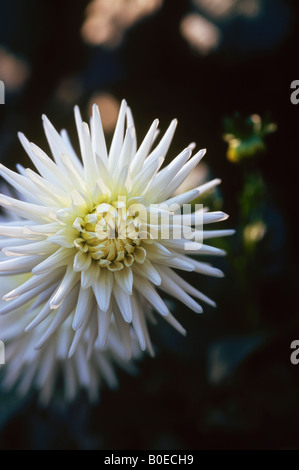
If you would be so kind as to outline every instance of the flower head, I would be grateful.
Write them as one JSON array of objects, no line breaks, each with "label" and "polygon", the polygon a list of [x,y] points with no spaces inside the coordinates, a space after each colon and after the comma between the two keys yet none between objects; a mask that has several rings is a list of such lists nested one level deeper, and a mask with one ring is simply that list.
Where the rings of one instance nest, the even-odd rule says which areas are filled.
[{"label": "flower head", "polygon": [[[33,275],[4,296],[7,303],[1,310],[4,315],[35,299],[36,313],[29,316],[26,331],[31,331],[44,322],[50,322],[36,343],[35,348],[41,348],[66,320],[72,324],[74,337],[69,354],[73,355],[80,342],[78,338],[87,337],[90,347],[97,342],[104,345],[111,323],[115,323],[120,331],[128,356],[130,356],[131,326],[135,331],[142,349],[152,351],[146,320],[152,316],[152,308],[184,334],[184,329],[172,315],[156,288],[171,294],[196,312],[202,312],[202,307],[194,298],[215,305],[213,301],[180,277],[173,269],[198,272],[214,276],[222,276],[221,271],[186,255],[210,254],[223,255],[223,251],[203,243],[203,239],[232,234],[231,230],[203,231],[201,225],[222,220],[228,217],[222,212],[207,212],[200,208],[195,212],[181,214],[181,208],[202,194],[218,185],[220,180],[216,179],[192,190],[173,197],[174,192],[204,156],[205,151],[201,150],[191,157],[194,143],[185,148],[170,164],[161,169],[175,130],[177,122],[173,121],[157,145],[152,148],[157,135],[158,120],[154,121],[138,149],[132,113],[123,100],[109,153],[107,149],[98,108],[94,106],[89,127],[81,118],[79,108],[74,109],[82,162],[76,155],[65,131],[58,133],[44,115],[43,124],[53,159],[19,133],[20,140],[38,172],[18,166],[19,174],[1,166],[1,174],[21,194],[22,200],[0,194],[0,205],[24,219],[20,222],[1,224],[0,234],[6,238],[1,242],[7,260],[0,262],[0,271],[3,275],[29,273]],[[200,218],[200,226],[195,222]]]}]

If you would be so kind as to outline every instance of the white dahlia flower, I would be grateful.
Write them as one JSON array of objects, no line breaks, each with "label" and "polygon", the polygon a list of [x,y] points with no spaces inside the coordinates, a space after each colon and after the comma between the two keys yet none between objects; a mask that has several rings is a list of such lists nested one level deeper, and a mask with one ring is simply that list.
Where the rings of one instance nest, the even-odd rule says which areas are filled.
[{"label": "white dahlia flower", "polygon": [[[32,332],[24,333],[24,329],[29,320],[34,318],[38,313],[38,308],[32,304],[30,309],[24,305],[17,308],[9,315],[0,316],[0,336],[5,346],[5,364],[0,367],[0,383],[3,390],[9,392],[15,390],[17,394],[24,396],[33,391],[37,391],[39,400],[42,405],[47,405],[52,399],[54,394],[61,399],[70,402],[77,397],[81,390],[85,390],[90,401],[94,402],[98,401],[102,380],[112,389],[117,388],[118,382],[114,365],[119,366],[130,373],[135,373],[136,369],[133,362],[124,359],[124,348],[114,324],[112,325],[104,348],[100,349],[97,344],[91,349],[87,347],[91,344],[85,334],[72,357],[68,359],[69,349],[73,339],[71,321],[71,317],[68,317],[61,327],[56,330],[43,349],[35,350],[35,344],[50,326],[55,316],[54,311],[39,325]],[[3,294],[5,288],[10,289],[28,279],[28,274],[6,278],[0,289]],[[133,359],[140,359],[141,353],[136,337],[132,331]]]},{"label": "white dahlia flower", "polygon": [[123,100],[109,151],[107,149],[98,108],[94,104],[90,125],[82,121],[78,107],[74,110],[82,160],[77,157],[65,131],[58,133],[47,118],[43,115],[43,125],[54,161],[41,149],[19,134],[20,140],[38,172],[18,166],[19,174],[1,166],[1,174],[21,195],[21,200],[0,194],[0,205],[24,219],[20,222],[4,223],[0,226],[0,234],[6,238],[1,242],[6,259],[0,262],[1,275],[32,273],[31,277],[3,296],[7,303],[1,310],[2,314],[8,313],[34,299],[36,315],[31,314],[25,331],[31,331],[43,322],[47,322],[35,345],[37,349],[42,347],[66,320],[71,323],[75,335],[68,355],[74,354],[82,338],[88,337],[89,349],[96,343],[103,346],[111,323],[115,322],[120,331],[129,357],[132,327],[135,331],[142,349],[152,351],[146,320],[152,318],[152,308],[183,334],[184,329],[171,314],[157,289],[170,294],[196,312],[203,312],[195,298],[214,305],[213,301],[178,275],[172,268],[220,277],[222,272],[206,263],[194,259],[186,255],[223,255],[224,251],[205,244],[202,240],[231,234],[232,230],[202,231],[202,225],[226,219],[227,215],[222,212],[207,212],[200,208],[194,213],[181,215],[180,208],[220,183],[217,179],[179,195],[171,196],[206,153],[203,149],[191,157],[194,144],[189,145],[168,165],[161,169],[178,121],[173,120],[158,144],[152,149],[157,133],[158,120],[154,121],[138,149],[132,115],[128,105]]}]

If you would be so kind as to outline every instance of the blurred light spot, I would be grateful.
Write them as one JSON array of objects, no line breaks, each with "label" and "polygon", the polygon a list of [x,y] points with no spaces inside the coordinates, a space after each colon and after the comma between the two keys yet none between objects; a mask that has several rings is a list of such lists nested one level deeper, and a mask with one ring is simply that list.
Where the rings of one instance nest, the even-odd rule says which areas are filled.
[{"label": "blurred light spot", "polygon": [[260,12],[261,9],[260,0],[244,0],[239,3],[238,8],[238,12],[242,15],[246,17],[253,18],[258,16]]},{"label": "blurred light spot", "polygon": [[236,4],[237,4],[238,0],[193,0],[193,3],[198,7],[204,10],[204,12],[214,17],[220,18],[228,16],[232,11]]},{"label": "blurred light spot", "polygon": [[103,45],[107,47],[114,48],[120,44],[127,29],[142,18],[151,14],[161,7],[163,0],[92,0],[86,10],[86,17],[81,30],[81,34],[84,41],[93,45]]},{"label": "blurred light spot", "polygon": [[229,17],[240,15],[253,18],[259,14],[260,10],[260,0],[193,0],[193,4],[206,14],[214,18],[221,19],[225,19]]},{"label": "blurred light spot", "polygon": [[15,92],[22,88],[29,76],[30,72],[28,64],[26,62],[4,48],[0,46],[0,78],[4,83],[6,91]]},{"label": "blurred light spot", "polygon": [[80,82],[76,79],[72,77],[69,77],[62,80],[57,87],[55,97],[59,101],[71,105],[78,101],[82,93],[82,86]]},{"label": "blurred light spot", "polygon": [[218,27],[200,15],[198,14],[189,14],[183,18],[180,25],[180,30],[182,35],[197,52],[202,55],[207,55],[213,50],[217,48],[220,42],[221,38],[221,33]]},{"label": "blurred light spot", "polygon": [[89,116],[92,112],[92,106],[94,103],[98,106],[100,111],[103,128],[104,131],[109,133],[113,131],[115,127],[119,111],[120,104],[118,100],[112,95],[108,93],[100,93],[93,96],[90,101],[88,106]]},{"label": "blurred light spot", "polygon": [[243,232],[244,240],[247,245],[251,245],[256,243],[260,241],[264,236],[267,228],[264,222],[260,221],[256,221],[256,222],[249,224],[245,227]]}]

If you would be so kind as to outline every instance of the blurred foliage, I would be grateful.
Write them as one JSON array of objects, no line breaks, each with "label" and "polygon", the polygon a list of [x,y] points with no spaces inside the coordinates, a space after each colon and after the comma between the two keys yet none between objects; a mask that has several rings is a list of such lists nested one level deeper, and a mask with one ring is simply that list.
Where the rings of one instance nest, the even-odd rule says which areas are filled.
[{"label": "blurred foliage", "polygon": [[262,153],[266,150],[266,146],[264,137],[268,134],[276,131],[277,127],[275,123],[270,122],[269,118],[262,119],[258,114],[254,114],[245,119],[238,112],[231,118],[225,118],[224,125],[225,128],[224,139],[228,144],[227,157],[231,162],[239,162],[244,159],[253,157],[258,154]]}]

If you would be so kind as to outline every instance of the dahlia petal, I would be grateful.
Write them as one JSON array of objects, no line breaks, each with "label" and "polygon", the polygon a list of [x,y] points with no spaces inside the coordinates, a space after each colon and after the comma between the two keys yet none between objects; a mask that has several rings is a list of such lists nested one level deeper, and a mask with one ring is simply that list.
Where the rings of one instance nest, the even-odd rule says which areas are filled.
[{"label": "dahlia petal", "polygon": [[21,274],[29,271],[38,263],[45,257],[43,256],[34,255],[30,256],[19,257],[3,261],[0,262],[0,271],[1,275],[12,274]]},{"label": "dahlia petal", "polygon": [[127,167],[129,171],[129,164],[130,164],[133,146],[134,139],[135,135],[135,130],[133,127],[129,127],[126,131],[125,137],[119,157],[117,164],[116,172],[115,176],[116,182],[118,178],[122,169],[126,167]]},{"label": "dahlia petal", "polygon": [[116,325],[121,336],[121,343],[124,349],[123,355],[124,353],[126,360],[130,360],[132,356],[132,346],[130,332],[130,324],[124,320],[123,316],[119,309],[117,304],[115,303],[114,302],[113,308],[113,312]]},{"label": "dahlia petal", "polygon": [[[42,305],[49,299],[55,290],[58,286],[59,283],[57,282],[53,282],[53,283],[50,287],[46,289],[40,294],[39,294],[31,305],[30,307],[32,311],[33,310]],[[61,270],[59,270],[55,271],[61,274],[58,276],[57,274],[57,279],[59,278],[60,280],[62,274]]]},{"label": "dahlia petal", "polygon": [[145,261],[141,264],[143,265],[134,264],[133,269],[134,273],[135,273],[139,276],[146,278],[150,281],[155,285],[159,286],[161,283],[161,279],[158,271],[151,262],[147,259],[145,259]]},{"label": "dahlia petal", "polygon": [[[43,177],[47,180],[49,179],[53,184],[58,185],[69,190],[72,188],[71,182],[66,175],[48,156],[43,150],[33,143],[31,142],[30,147],[35,157],[36,157],[33,162],[35,164],[36,160],[42,163],[43,167],[47,169],[46,176],[40,170],[37,166],[37,168]],[[53,176],[49,177],[49,172]]]},{"label": "dahlia petal", "polygon": [[88,340],[86,356],[88,360],[90,360],[98,334],[98,321],[97,316],[93,314],[90,318],[89,327],[89,336]]},{"label": "dahlia petal", "polygon": [[78,330],[75,331],[75,333],[69,352],[68,357],[69,359],[74,356],[74,355],[80,347],[80,343],[82,339],[84,334],[88,327],[88,323],[92,312],[89,308],[81,326]]},{"label": "dahlia petal", "polygon": [[150,150],[153,143],[156,130],[159,122],[157,118],[152,124],[144,139],[132,160],[130,167],[130,172],[133,178],[141,171],[143,164]]},{"label": "dahlia petal", "polygon": [[135,127],[132,112],[129,106],[127,106],[126,112],[127,126],[128,128],[132,128],[134,129],[133,138],[133,143],[131,152],[131,156],[130,161],[136,153],[137,147],[137,143]]},{"label": "dahlia petal", "polygon": [[72,329],[77,330],[81,327],[84,320],[93,306],[94,304],[93,297],[93,293],[91,288],[87,289],[80,289],[77,301],[76,307],[72,324]]},{"label": "dahlia petal", "polygon": [[177,173],[184,165],[189,159],[191,155],[195,144],[189,144],[189,146],[182,150],[179,155],[176,156],[166,167],[161,170],[155,179],[160,175],[165,175],[169,173],[169,172],[173,172],[173,175],[177,174],[173,171],[175,168]]},{"label": "dahlia petal", "polygon": [[207,224],[226,220],[229,216],[227,214],[221,211],[210,212],[206,212],[203,210],[198,210],[189,214],[177,214],[173,216],[173,223],[182,224],[192,224],[190,225],[199,224]]},{"label": "dahlia petal", "polygon": [[66,226],[61,229],[57,231],[54,235],[50,235],[47,239],[52,243],[60,246],[66,248],[72,248],[74,245],[74,241],[77,237],[78,233],[78,231],[72,227]]},{"label": "dahlia petal", "polygon": [[137,263],[142,264],[146,258],[146,251],[143,247],[139,246],[140,247],[136,247],[134,253],[135,260]]},{"label": "dahlia petal", "polygon": [[219,269],[211,266],[209,264],[192,259],[189,257],[178,255],[178,259],[179,258],[193,265],[194,269],[195,272],[211,276],[220,278],[224,277],[224,273]]},{"label": "dahlia petal", "polygon": [[99,194],[104,195],[108,198],[111,197],[111,191],[105,183],[103,179],[100,177],[98,177],[96,181],[94,190],[93,195],[94,198],[96,199]]},{"label": "dahlia petal", "polygon": [[132,269],[128,267],[124,267],[121,271],[118,271],[114,272],[114,278],[121,289],[123,289],[126,293],[130,295],[132,294],[133,284],[133,274]]},{"label": "dahlia petal", "polygon": [[163,240],[164,245],[156,241],[152,244],[148,245],[146,250],[149,256],[150,260],[155,260],[153,261],[160,260],[168,260],[175,257],[177,255],[175,254],[169,250],[168,250],[166,246],[164,246],[168,240]]},{"label": "dahlia petal", "polygon": [[188,260],[190,259],[186,257],[183,259],[177,256],[177,257],[171,259],[166,262],[162,260],[156,260],[156,264],[159,266],[167,264],[167,266],[177,269],[192,272],[190,271],[194,271],[194,265]]},{"label": "dahlia petal", "polygon": [[69,402],[73,401],[76,395],[76,378],[75,367],[73,361],[66,361],[65,360],[64,365],[65,385],[65,392],[66,398]]},{"label": "dahlia petal", "polygon": [[80,275],[72,270],[69,266],[68,267],[64,276],[59,286],[55,292],[52,296],[50,300],[50,305],[52,309],[57,309],[63,302],[65,298],[73,288],[78,282]]},{"label": "dahlia petal", "polygon": [[[22,395],[26,395],[30,390],[33,380],[34,377],[38,369],[39,363],[40,362],[36,361],[31,365],[30,369],[27,374],[23,376],[21,382],[18,387],[19,393]],[[18,377],[15,378],[18,379]]]},{"label": "dahlia petal", "polygon": [[53,208],[51,208],[35,204],[29,203],[22,201],[0,194],[0,205],[20,216],[40,223],[44,219],[49,220],[53,211]]},{"label": "dahlia petal", "polygon": [[[56,223],[50,223],[39,225],[36,224],[32,225],[24,225],[23,230],[24,238],[32,239],[37,238],[46,238],[54,234],[58,231],[60,230],[61,225],[55,222]],[[28,224],[27,220],[25,223]]]},{"label": "dahlia petal", "polygon": [[98,169],[96,165],[95,158],[91,144],[89,129],[87,123],[83,122],[82,125],[82,144],[83,142],[82,154],[83,164],[85,172],[85,177],[87,184],[93,186],[98,176]]},{"label": "dahlia petal", "polygon": [[59,360],[60,361],[66,361],[68,358],[68,353],[73,335],[73,332],[71,328],[71,317],[69,316],[65,322],[66,327],[61,329],[59,336],[57,339],[57,347],[55,353],[55,359]]},{"label": "dahlia petal", "polygon": [[94,262],[92,262],[87,270],[81,272],[81,285],[82,289],[85,289],[92,286],[92,285],[96,283],[99,276],[100,275],[98,265]]},{"label": "dahlia petal", "polygon": [[219,249],[219,248],[204,244],[202,244],[200,249],[199,254],[211,255],[222,256],[226,255],[226,251],[222,249]]},{"label": "dahlia petal", "polygon": [[181,205],[189,203],[194,200],[198,197],[199,193],[197,189],[193,189],[189,191],[188,191],[177,196],[176,196],[164,201],[163,204],[167,204],[170,208],[171,206],[176,204],[181,206]]},{"label": "dahlia petal", "polygon": [[164,319],[165,320],[181,334],[184,336],[186,336],[187,333],[185,329],[174,317],[170,312],[169,315],[163,317]]},{"label": "dahlia petal", "polygon": [[164,157],[160,157],[160,158],[153,160],[147,167],[143,167],[143,168],[139,174],[133,179],[132,183],[134,195],[141,194],[146,194],[147,189],[156,174],[163,163],[164,161]]},{"label": "dahlia petal", "polygon": [[[36,153],[34,153],[31,145],[27,138],[23,135],[25,134],[19,132],[18,135],[20,141],[22,145],[25,150],[36,168],[42,177],[54,184],[57,184],[57,178],[52,172],[45,164],[41,155],[37,156]],[[58,181],[60,181],[59,179],[58,177]]]},{"label": "dahlia petal", "polygon": [[217,238],[221,237],[234,235],[236,232],[235,230],[231,229],[227,229],[225,230],[216,230],[204,231],[203,234],[203,239]]},{"label": "dahlia petal", "polygon": [[201,300],[214,307],[216,307],[216,303],[204,294],[192,286],[186,281],[183,279],[172,270],[168,268],[165,268],[167,275],[183,289],[188,293],[194,297],[198,298]]},{"label": "dahlia petal", "polygon": [[77,169],[80,173],[81,175],[83,172],[83,168],[81,163],[71,143],[68,133],[65,129],[62,129],[60,133],[63,140],[66,146],[66,151],[67,149],[66,155],[68,156],[72,163]]},{"label": "dahlia petal", "polygon": [[220,211],[217,211],[213,212],[207,212],[203,214],[203,224],[205,224],[217,222],[226,220],[229,216],[225,213]]},{"label": "dahlia petal", "polygon": [[[52,271],[62,266],[67,266],[71,260],[72,261],[74,256],[75,250],[70,250],[62,247],[62,248],[57,249],[57,251],[39,263],[36,259],[35,265],[32,270],[32,274],[41,274],[48,271]],[[1,267],[1,262],[0,265]]]},{"label": "dahlia petal", "polygon": [[70,201],[69,196],[65,192],[60,190],[57,186],[47,181],[43,178],[38,175],[30,169],[25,169],[26,176],[32,181],[35,194],[38,190],[39,198],[46,204],[55,205],[59,205],[63,204],[68,205]]},{"label": "dahlia petal", "polygon": [[139,302],[136,295],[131,297],[132,307],[132,323],[138,339],[141,350],[145,351],[147,348],[151,356],[154,356],[154,351],[150,339],[143,312]]},{"label": "dahlia petal", "polygon": [[110,174],[108,171],[108,169],[103,161],[102,160],[98,162],[98,172],[100,176],[100,177],[104,182],[107,187],[110,187],[112,184],[112,179]]},{"label": "dahlia petal", "polygon": [[222,256],[226,254],[224,250],[211,246],[190,240],[184,239],[166,239],[162,242],[167,248],[175,250],[179,252],[183,252],[187,254],[215,255]]},{"label": "dahlia petal", "polygon": [[43,368],[39,369],[36,381],[37,386],[42,390],[42,395],[44,402],[48,402],[51,391],[50,388],[52,384],[52,380],[50,379],[53,373],[53,369],[55,364],[55,352],[54,347],[44,358]]},{"label": "dahlia petal", "polygon": [[155,148],[148,156],[144,164],[145,168],[149,167],[152,163],[154,161],[161,158],[162,156],[163,160],[167,153],[173,138],[174,133],[177,126],[177,119],[173,119],[175,120],[172,120],[169,126],[164,135],[159,143]]},{"label": "dahlia petal", "polygon": [[182,183],[183,183],[190,173],[201,160],[205,154],[206,150],[204,149],[197,153],[185,164],[183,168],[181,168],[173,178],[167,181],[167,187],[165,184],[159,194],[157,195],[155,200],[159,200],[157,199],[160,198],[160,200],[164,200],[170,197]]},{"label": "dahlia petal", "polygon": [[78,251],[75,256],[74,259],[73,267],[74,271],[78,272],[85,271],[88,269],[92,261],[91,257],[89,253],[81,252],[83,251]]},{"label": "dahlia petal", "polygon": [[110,363],[105,356],[99,356],[98,359],[102,373],[108,385],[111,389],[115,389],[117,387],[118,383],[116,375],[114,369],[112,368]]},{"label": "dahlia petal", "polygon": [[[36,194],[36,189],[33,183],[27,178],[5,167],[4,165],[0,164],[0,173],[2,177],[18,191],[26,197],[28,202],[37,203],[39,199]],[[38,196],[41,197],[40,193]]]},{"label": "dahlia petal", "polygon": [[109,170],[112,171],[116,170],[118,158],[120,154],[123,140],[124,127],[126,112],[127,105],[125,100],[122,101],[113,137],[109,153]]},{"label": "dahlia petal", "polygon": [[166,316],[170,313],[166,305],[156,291],[148,281],[142,278],[139,278],[138,283],[136,283],[135,287],[138,292],[147,299],[150,304],[154,307],[157,312],[164,316]]},{"label": "dahlia petal", "polygon": [[16,168],[19,174],[25,177],[26,177],[26,172],[24,166],[19,163],[17,163],[16,166]]},{"label": "dahlia petal", "polygon": [[132,186],[131,179],[129,173],[129,164],[121,169],[120,173],[117,179],[116,180],[115,187],[118,188],[118,194],[121,195],[125,189],[127,193],[128,192],[130,191]]},{"label": "dahlia petal", "polygon": [[65,298],[62,304],[56,314],[53,321],[49,327],[40,339],[35,346],[35,349],[41,349],[46,342],[54,333],[59,327],[63,323],[73,310],[76,304],[78,293],[78,288],[76,287],[71,289],[71,290]]},{"label": "dahlia petal", "polygon": [[88,388],[89,384],[90,371],[89,362],[88,362],[85,354],[83,349],[81,345],[79,345],[77,354],[76,355],[74,359],[77,364],[77,368],[78,378],[81,385],[81,386],[86,387]]},{"label": "dahlia petal", "polygon": [[108,157],[105,138],[102,125],[99,109],[97,105],[93,104],[92,109],[91,133],[92,143],[94,153],[106,163],[108,163]]},{"label": "dahlia petal", "polygon": [[[3,314],[9,313],[14,310],[25,304],[30,300],[35,297],[46,288],[49,287],[49,280],[48,282],[44,282],[44,283],[33,288],[25,293],[22,294],[13,300],[9,301],[6,305],[0,308],[0,315],[5,315]],[[51,280],[50,283],[51,285]]]},{"label": "dahlia petal", "polygon": [[171,220],[168,224],[166,220],[169,220],[169,216],[167,216],[165,221],[164,217],[159,225],[148,224],[148,229],[153,239],[160,239],[161,241],[168,240],[181,240],[183,236],[187,239],[191,239],[195,237],[196,231],[188,225],[179,224],[175,225],[171,223]]},{"label": "dahlia petal", "polygon": [[6,301],[11,300],[18,297],[20,295],[25,293],[33,288],[38,286],[48,279],[52,282],[56,280],[56,273],[53,273],[53,275],[51,275],[50,279],[48,273],[45,274],[33,276],[29,279],[3,296],[2,299]]},{"label": "dahlia petal", "polygon": [[193,190],[188,191],[184,193],[166,200],[164,203],[170,206],[173,204],[177,204],[181,205],[187,203],[188,203],[195,199],[200,195],[212,189],[221,183],[221,179],[216,179],[204,184]]},{"label": "dahlia petal", "polygon": [[203,311],[202,307],[193,299],[168,276],[166,271],[161,267],[159,271],[162,281],[161,285],[161,289],[172,295],[186,305],[191,309],[197,313],[202,313]]},{"label": "dahlia petal", "polygon": [[192,152],[190,148],[187,147],[166,167],[159,172],[155,177],[145,195],[155,203],[156,201],[163,200],[163,192],[165,189],[174,178],[175,176],[182,167],[186,161],[190,158]]},{"label": "dahlia petal", "polygon": [[20,246],[24,244],[24,239],[20,239],[2,238],[0,240],[0,249],[4,252],[3,250],[9,246],[9,244],[12,249],[15,247]]},{"label": "dahlia petal", "polygon": [[114,281],[114,277],[112,273],[105,269],[101,269],[100,274],[97,280],[93,285],[93,289],[99,308],[104,311],[107,311],[109,307],[111,295],[112,290],[115,284]]},{"label": "dahlia petal", "polygon": [[71,196],[72,208],[76,211],[79,216],[84,216],[86,212],[87,211],[92,209],[92,204],[89,197],[85,194],[77,189],[73,189],[70,194]]},{"label": "dahlia petal", "polygon": [[46,137],[53,156],[56,163],[59,168],[64,172],[64,168],[61,159],[61,155],[68,153],[68,149],[65,144],[65,143],[60,135],[46,116],[42,114],[43,125]]},{"label": "dahlia petal", "polygon": [[62,154],[61,157],[62,164],[63,164],[66,171],[68,172],[69,176],[73,183],[73,187],[78,187],[83,189],[86,190],[87,186],[85,181],[84,178],[84,174],[83,169],[79,169],[75,166],[70,158],[68,154]]},{"label": "dahlia petal", "polygon": [[47,241],[39,241],[35,242],[31,242],[24,245],[24,244],[17,246],[8,246],[1,251],[7,256],[15,256],[32,255],[36,254],[37,255],[47,255],[52,253],[57,250],[57,247],[51,243]]},{"label": "dahlia petal", "polygon": [[24,231],[24,227],[20,226],[14,226],[4,225],[0,225],[0,236],[10,237],[19,238],[25,238]]},{"label": "dahlia petal", "polygon": [[31,331],[35,328],[44,320],[49,316],[52,311],[52,309],[50,305],[50,301],[48,300],[42,309],[34,319],[29,323],[25,329],[25,333],[26,331],[27,333]]},{"label": "dahlia petal", "polygon": [[104,348],[106,342],[109,329],[111,320],[112,310],[112,304],[110,304],[110,306],[106,312],[103,311],[99,309],[98,310],[97,315],[98,313],[98,336],[96,341],[95,346],[101,349]]},{"label": "dahlia petal", "polygon": [[119,309],[124,319],[129,324],[132,320],[132,308],[130,296],[129,294],[115,284],[113,291],[113,295],[115,299]]}]

